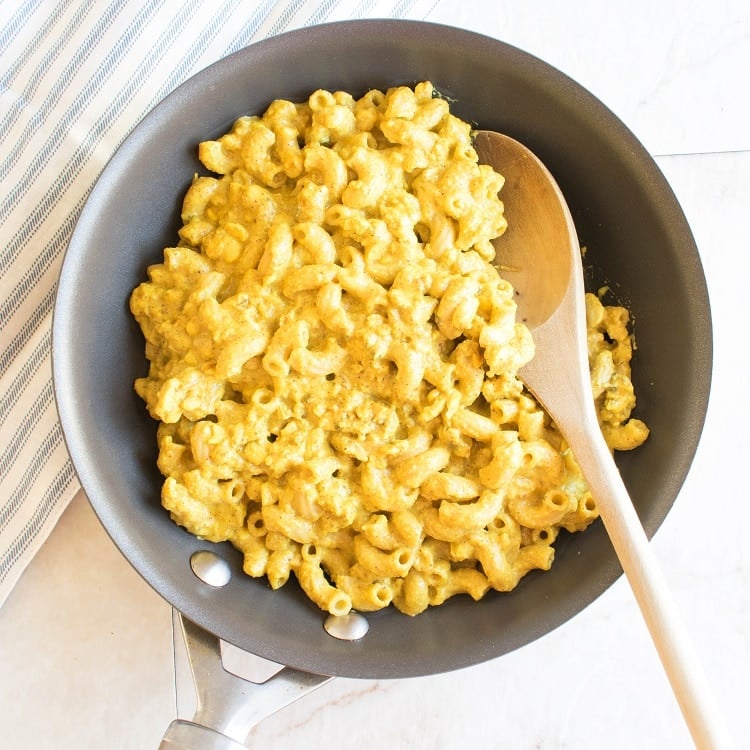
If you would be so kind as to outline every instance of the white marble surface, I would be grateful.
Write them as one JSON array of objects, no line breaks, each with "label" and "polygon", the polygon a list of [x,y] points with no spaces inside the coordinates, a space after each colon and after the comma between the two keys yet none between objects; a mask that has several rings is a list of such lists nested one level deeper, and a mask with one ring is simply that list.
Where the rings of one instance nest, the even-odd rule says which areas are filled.
[{"label": "white marble surface", "polygon": [[[511,42],[547,60],[586,85],[631,127],[657,159],[683,206],[700,248],[712,301],[715,331],[715,368],[712,395],[704,436],[684,489],[653,543],[739,749],[750,735],[750,715],[745,706],[750,680],[750,560],[746,543],[747,461],[750,454],[746,324],[742,313],[750,270],[747,246],[747,211],[750,204],[750,106],[746,78],[750,65],[750,14],[744,2],[633,2],[616,6],[589,0],[478,3],[452,0],[432,4],[426,18],[476,29]],[[257,726],[248,746],[310,749],[346,744],[362,748],[485,748],[555,750],[689,748],[690,740],[627,585],[621,580],[585,611],[543,639],[497,660],[446,675],[390,682],[337,679]],[[116,551],[82,496],[77,496],[0,611],[0,745],[7,750],[95,748],[124,749],[156,748],[175,711],[185,683],[176,680],[170,607],[145,584]]]}]

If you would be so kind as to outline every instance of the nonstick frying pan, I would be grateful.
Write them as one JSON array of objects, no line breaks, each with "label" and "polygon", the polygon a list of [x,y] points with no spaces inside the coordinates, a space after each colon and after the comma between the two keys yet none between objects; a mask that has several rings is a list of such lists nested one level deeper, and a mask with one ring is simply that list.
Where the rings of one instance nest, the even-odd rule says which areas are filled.
[{"label": "nonstick frying pan", "polygon": [[[323,627],[324,616],[291,581],[280,592],[242,574],[240,555],[231,546],[202,542],[173,524],[159,502],[161,479],[156,468],[155,426],[131,387],[134,379],[147,371],[141,335],[127,308],[130,291],[144,278],[147,265],[161,260],[163,247],[176,243],[181,198],[197,170],[197,142],[223,134],[239,115],[262,112],[273,98],[303,99],[316,88],[342,89],[358,95],[369,89],[429,80],[453,102],[453,112],[480,127],[504,132],[524,142],[541,157],[559,183],[571,206],[593,285],[607,284],[633,312],[637,345],[634,373],[639,415],[653,431],[645,446],[618,459],[621,471],[649,536],[658,528],[675,499],[692,461],[707,407],[712,355],[709,303],[698,252],[683,213],[658,167],[630,131],[597,99],[555,68],[507,44],[473,33],[427,23],[385,20],[344,22],[303,29],[262,41],[219,61],[183,84],[146,116],[114,155],[89,197],[67,251],[60,277],[53,329],[53,365],[56,396],[67,445],[82,484],[100,520],[123,554],[153,588],[190,620],[229,643],[266,658],[311,673],[366,678],[397,678],[445,672],[491,659],[529,643],[572,617],[611,585],[622,572],[600,522],[581,534],[560,536],[552,571],[528,575],[513,593],[489,595],[478,604],[462,596],[412,619],[391,610],[368,615],[369,634],[354,642],[330,637]],[[191,555],[209,549],[226,561],[232,577],[224,587],[208,586],[191,571]]]}]

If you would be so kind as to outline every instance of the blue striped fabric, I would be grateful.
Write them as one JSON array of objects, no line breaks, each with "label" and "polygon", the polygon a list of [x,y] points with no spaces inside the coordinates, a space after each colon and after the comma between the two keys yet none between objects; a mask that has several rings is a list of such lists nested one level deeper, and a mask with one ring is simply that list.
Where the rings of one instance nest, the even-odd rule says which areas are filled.
[{"label": "blue striped fabric", "polygon": [[5,599],[79,486],[65,447],[54,404],[50,360],[50,329],[56,282],[63,253],[88,194],[106,162],[136,123],[160,100],[190,76],[216,60],[256,40],[294,28],[346,18],[383,17],[426,18],[438,3],[434,0],[259,0],[223,0],[209,3],[204,0],[112,0],[4,0],[0,5],[0,229],[4,238],[0,250],[0,605]]}]

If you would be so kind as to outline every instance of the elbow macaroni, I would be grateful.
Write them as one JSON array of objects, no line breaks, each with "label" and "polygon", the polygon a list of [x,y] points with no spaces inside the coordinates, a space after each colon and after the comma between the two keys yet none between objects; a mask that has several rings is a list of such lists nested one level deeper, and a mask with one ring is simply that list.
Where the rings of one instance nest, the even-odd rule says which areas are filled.
[{"label": "elbow macaroni", "polygon": [[[241,117],[222,138],[200,144],[199,158],[216,177],[197,176],[184,198],[180,239],[132,293],[131,309],[145,335],[150,371],[134,385],[158,425],[159,469],[165,476],[161,499],[174,521],[205,540],[232,542],[244,555],[244,571],[279,588],[293,575],[313,602],[333,614],[395,606],[411,616],[464,592],[477,601],[490,589],[510,591],[529,570],[550,568],[558,530],[581,531],[597,516],[596,506],[562,437],[516,375],[534,353],[529,331],[516,321],[512,288],[492,265],[494,240],[507,226],[499,198],[503,177],[476,161],[469,124],[457,119],[427,82],[353,97],[343,92],[315,91],[305,103],[275,101],[261,117]],[[646,439],[647,427],[629,416],[635,404],[630,375],[632,343],[625,309],[603,306],[595,295],[586,295],[592,384],[604,433],[613,449],[631,449]]]}]

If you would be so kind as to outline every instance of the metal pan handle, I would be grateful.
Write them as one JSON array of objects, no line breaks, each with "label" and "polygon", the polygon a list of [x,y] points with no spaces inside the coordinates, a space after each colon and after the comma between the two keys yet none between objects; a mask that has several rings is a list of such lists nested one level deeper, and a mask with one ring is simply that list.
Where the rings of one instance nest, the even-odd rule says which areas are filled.
[{"label": "metal pan handle", "polygon": [[304,672],[286,667],[260,685],[232,674],[224,669],[221,656],[220,640],[175,611],[175,619],[180,623],[196,690],[197,708],[192,721],[177,719],[167,728],[158,750],[245,750],[244,742],[251,729],[264,719],[329,681],[331,677]]},{"label": "metal pan handle", "polygon": [[246,745],[236,742],[225,735],[195,723],[177,719],[170,724],[159,746],[159,750],[247,750]]}]

